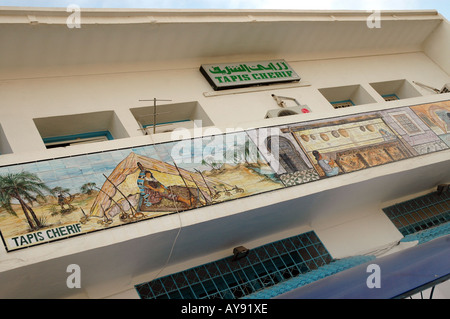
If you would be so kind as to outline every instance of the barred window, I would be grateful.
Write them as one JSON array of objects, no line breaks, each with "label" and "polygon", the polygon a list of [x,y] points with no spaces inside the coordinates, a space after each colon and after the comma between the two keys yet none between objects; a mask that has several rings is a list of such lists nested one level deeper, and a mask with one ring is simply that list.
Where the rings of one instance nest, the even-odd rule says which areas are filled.
[{"label": "barred window", "polygon": [[335,109],[350,107],[355,105],[352,100],[346,100],[342,101],[338,101],[332,102],[331,103]]},{"label": "barred window", "polygon": [[404,236],[437,226],[450,221],[450,192],[435,192],[410,200],[387,207],[383,209],[384,212]]},{"label": "barred window", "polygon": [[232,257],[226,258],[147,282],[135,286],[140,298],[148,299],[238,299],[281,282],[308,272],[330,263],[333,259],[316,234],[313,231],[255,248],[249,251],[246,257],[232,262]]}]

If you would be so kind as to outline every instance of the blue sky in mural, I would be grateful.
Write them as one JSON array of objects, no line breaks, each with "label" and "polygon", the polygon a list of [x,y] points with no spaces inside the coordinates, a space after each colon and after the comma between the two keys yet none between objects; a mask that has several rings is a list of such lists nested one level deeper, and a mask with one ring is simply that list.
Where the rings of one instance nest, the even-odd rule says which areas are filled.
[{"label": "blue sky in mural", "polygon": [[437,10],[449,19],[450,13],[450,6],[448,0],[317,0],[313,1],[307,0],[230,0],[226,1],[220,0],[2,0],[0,5],[5,6],[59,7],[66,7],[70,4],[75,4],[83,8],[151,8],[190,9],[283,9],[318,10],[411,10],[433,9]]},{"label": "blue sky in mural", "polygon": [[105,181],[103,174],[108,176],[120,161],[129,154],[129,150],[126,154],[122,154],[119,150],[120,153],[109,152],[56,159],[49,161],[41,161],[22,164],[0,168],[0,175],[11,173],[17,173],[22,171],[35,173],[48,187],[52,188],[57,186],[69,189],[72,193],[80,192],[80,188],[83,184],[95,182],[98,187],[101,187]]},{"label": "blue sky in mural", "polygon": [[[105,176],[109,176],[119,163],[129,156],[131,152],[140,155],[162,161],[171,165],[175,163],[180,167],[195,172],[195,169],[202,171],[211,169],[211,165],[202,165],[203,158],[210,162],[223,163],[227,160],[233,165],[233,160],[242,161],[244,152],[242,147],[248,139],[246,132],[234,134],[220,135],[195,139],[188,139],[182,142],[173,142],[98,153],[55,159],[48,161],[39,161],[10,166],[0,167],[0,175],[5,175],[9,173],[30,172],[35,173],[48,187],[53,188],[57,186],[68,189],[73,193],[80,192],[80,187],[86,183],[94,183],[100,188],[106,181]],[[237,159],[224,153],[234,149],[236,154],[240,155]],[[250,150],[256,151],[256,147]]]}]

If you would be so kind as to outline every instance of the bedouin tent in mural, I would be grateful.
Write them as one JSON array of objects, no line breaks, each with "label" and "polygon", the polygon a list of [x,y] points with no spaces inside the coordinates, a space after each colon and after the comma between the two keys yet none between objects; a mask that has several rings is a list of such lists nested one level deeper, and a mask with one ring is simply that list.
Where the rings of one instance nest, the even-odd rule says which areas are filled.
[{"label": "bedouin tent in mural", "polygon": [[[192,172],[178,167],[176,163],[170,164],[131,152],[124,160],[120,162],[110,175],[105,177],[105,181],[91,207],[89,217],[99,217],[109,221],[119,213],[121,219],[143,218],[145,212],[175,212],[203,206],[212,203],[215,197],[216,189],[224,185],[231,189],[233,185],[226,185],[221,181],[205,176],[199,172]],[[140,181],[146,172],[150,172],[155,184],[159,182],[162,194],[146,205],[145,194],[140,187]],[[150,195],[155,197],[155,191]]]}]

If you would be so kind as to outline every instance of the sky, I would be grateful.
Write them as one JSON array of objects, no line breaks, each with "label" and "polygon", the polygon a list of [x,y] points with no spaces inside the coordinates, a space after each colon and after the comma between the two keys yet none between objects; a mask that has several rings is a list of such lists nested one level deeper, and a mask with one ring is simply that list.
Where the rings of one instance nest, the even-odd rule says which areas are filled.
[{"label": "sky", "polygon": [[450,19],[450,0],[225,0],[116,0],[0,0],[0,6],[20,6],[43,7],[66,7],[70,4],[75,4],[82,8],[143,8],[166,9],[273,9],[324,10],[412,10],[433,9],[437,10],[448,19]]}]

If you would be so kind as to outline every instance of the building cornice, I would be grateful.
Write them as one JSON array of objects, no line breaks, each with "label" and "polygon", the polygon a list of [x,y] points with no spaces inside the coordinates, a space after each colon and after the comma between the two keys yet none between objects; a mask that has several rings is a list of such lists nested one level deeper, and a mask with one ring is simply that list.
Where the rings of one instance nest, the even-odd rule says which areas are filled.
[{"label": "building cornice", "polygon": [[[240,22],[313,21],[365,21],[375,11],[347,10],[244,10],[237,9],[233,10],[187,9],[106,9],[80,8],[85,24],[124,24],[147,23],[206,23],[217,22],[224,23],[229,22],[233,23]],[[65,24],[68,14],[73,11],[67,8],[14,7],[0,7],[0,23],[30,23],[30,16],[34,23],[55,24]],[[397,11],[388,10],[379,12],[381,20],[441,20],[445,19],[435,10],[401,10]]]}]

